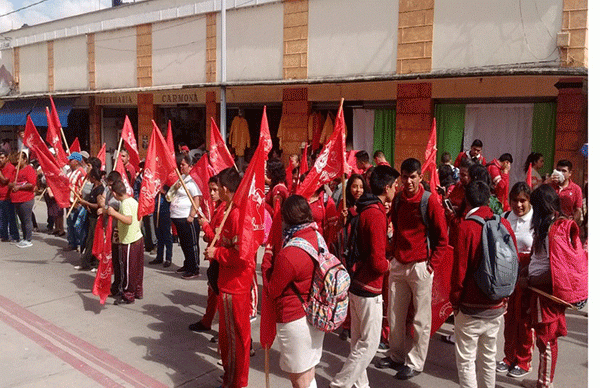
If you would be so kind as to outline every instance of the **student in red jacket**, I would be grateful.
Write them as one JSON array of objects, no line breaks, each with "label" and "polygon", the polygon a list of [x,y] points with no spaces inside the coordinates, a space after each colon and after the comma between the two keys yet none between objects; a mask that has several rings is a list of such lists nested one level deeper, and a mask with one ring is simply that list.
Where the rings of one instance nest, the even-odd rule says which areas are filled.
[{"label": "student in red jacket", "polygon": [[10,191],[10,201],[14,204],[16,212],[21,224],[23,239],[15,245],[20,248],[32,247],[32,234],[33,228],[32,215],[35,195],[34,192],[37,181],[37,175],[34,169],[29,163],[27,152],[20,152],[18,162],[20,166],[18,170],[16,180],[7,184]]},{"label": "student in red jacket", "polygon": [[[401,166],[401,180],[404,188],[394,198],[391,218],[394,227],[392,249],[394,258],[391,263],[389,279],[389,297],[388,318],[390,326],[389,351],[387,356],[376,363],[377,368],[398,368],[397,379],[409,379],[419,374],[423,369],[428,349],[431,325],[431,310],[433,275],[445,254],[448,244],[447,226],[444,211],[434,197],[430,196],[426,204],[426,225],[421,210],[421,203],[425,190],[422,184],[421,163],[412,157],[404,161]],[[413,302],[414,316],[412,322],[407,322],[409,305]],[[406,328],[408,323],[413,325],[415,336],[410,336]]]},{"label": "student in red jacket", "polygon": [[492,188],[494,193],[502,205],[504,211],[510,210],[509,201],[509,174],[513,160],[511,153],[503,153],[498,159],[494,159],[487,167],[489,173],[492,180]]},{"label": "student in red jacket", "polygon": [[553,173],[550,178],[550,183],[560,198],[561,211],[565,216],[573,218],[580,225],[582,221],[582,207],[583,199],[581,187],[570,179],[572,174],[573,166],[569,160],[561,160],[557,163],[556,170],[562,174],[562,181],[559,175]]},{"label": "student in red jacket", "polygon": [[[492,300],[484,294],[476,283],[474,271],[479,266],[483,256],[482,239],[482,225],[469,216],[478,216],[486,220],[492,218],[494,214],[488,206],[490,194],[490,188],[486,183],[479,181],[473,181],[468,186],[466,191],[467,207],[467,215],[460,225],[459,238],[454,250],[454,258],[450,297],[455,317],[455,351],[460,387],[470,387],[491,388],[495,387],[496,373],[496,342],[503,315],[506,309],[507,298]],[[501,222],[509,230],[515,246],[517,245],[515,237],[508,221],[502,218]],[[476,363],[477,361],[479,376],[476,375]]]},{"label": "student in red jacket", "polygon": [[476,138],[472,143],[470,150],[461,152],[458,154],[454,164],[455,167],[460,167],[460,164],[463,159],[469,159],[476,163],[481,164],[485,166],[486,162],[485,158],[481,155],[483,145],[482,141]]},{"label": "student in red jacket", "polygon": [[330,386],[336,388],[357,386],[362,387],[370,386],[366,370],[376,353],[380,342],[381,328],[383,316],[383,306],[382,289],[384,276],[389,270],[390,264],[386,257],[387,235],[387,218],[384,203],[393,200],[396,190],[399,173],[389,166],[376,166],[370,178],[370,185],[372,192],[363,194],[358,200],[356,204],[359,215],[358,231],[360,239],[357,243],[359,254],[359,261],[353,265],[349,299],[349,306],[351,317],[351,351],[342,368],[336,375]]},{"label": "student in red jacket", "polygon": [[[216,175],[209,178],[209,194],[211,199],[214,203],[214,212],[209,222],[205,217],[201,217],[199,222],[204,234],[203,240],[210,245],[215,236],[215,232],[222,222],[226,209],[227,203],[220,200],[218,186],[218,176]],[[195,323],[189,325],[189,330],[200,332],[210,330],[218,307],[218,294],[211,284],[211,279],[208,283],[207,300],[207,305],[205,313],[202,319]],[[212,267],[219,265],[211,262]]]},{"label": "student in red jacket", "polygon": [[[255,260],[245,260],[239,250],[239,240],[243,231],[238,229],[240,216],[238,207],[233,206],[224,225],[219,239],[215,246],[207,248],[205,252],[205,259],[216,260],[219,264],[218,286],[219,290],[219,337],[218,341],[224,370],[223,387],[232,388],[241,388],[248,386],[249,358],[251,343],[251,326],[250,322],[251,304],[251,290],[255,269]],[[219,190],[220,198],[229,206],[238,187],[241,182],[241,177],[235,168],[229,168],[219,173]]]},{"label": "student in red jacket", "polygon": [[284,221],[287,226],[283,233],[283,248],[275,258],[270,269],[265,270],[268,281],[268,295],[273,301],[275,307],[277,327],[277,337],[280,348],[280,366],[283,371],[288,373],[293,387],[316,388],[315,369],[321,358],[324,333],[311,325],[308,321],[299,296],[307,300],[312,282],[315,262],[306,251],[298,247],[284,245],[293,237],[303,238],[318,250],[317,232],[318,228],[313,219],[312,212],[306,200],[298,195],[292,195],[284,202],[281,212]]}]

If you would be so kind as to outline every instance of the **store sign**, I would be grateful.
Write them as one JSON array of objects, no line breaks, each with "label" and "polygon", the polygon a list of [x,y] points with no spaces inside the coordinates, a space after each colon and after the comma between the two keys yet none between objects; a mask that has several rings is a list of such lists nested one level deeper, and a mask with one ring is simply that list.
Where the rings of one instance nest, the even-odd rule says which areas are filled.
[{"label": "store sign", "polygon": [[137,95],[104,95],[100,96],[96,96],[96,105],[116,105],[120,106],[125,105],[129,106],[132,105],[137,105]]},{"label": "store sign", "polygon": [[200,104],[201,102],[196,92],[165,92],[167,93],[155,94],[154,97],[154,105],[165,105],[188,104]]}]

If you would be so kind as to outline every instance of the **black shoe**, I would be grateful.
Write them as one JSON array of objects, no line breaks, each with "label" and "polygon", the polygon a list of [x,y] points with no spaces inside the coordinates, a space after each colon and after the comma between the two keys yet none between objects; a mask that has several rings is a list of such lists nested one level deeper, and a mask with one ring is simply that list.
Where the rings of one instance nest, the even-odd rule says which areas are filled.
[{"label": "black shoe", "polygon": [[199,277],[199,272],[185,272],[182,276],[183,279],[191,279]]},{"label": "black shoe", "polygon": [[177,268],[176,272],[181,273],[186,272],[186,271],[185,267],[182,267],[178,269]]},{"label": "black shoe", "polygon": [[210,331],[211,329],[210,327],[206,327],[202,322],[203,321],[198,321],[198,322],[191,324],[188,326],[189,330],[196,332],[201,332]]},{"label": "black shoe", "polygon": [[420,374],[421,372],[415,370],[405,365],[403,365],[398,371],[398,372],[395,376],[396,379],[403,380],[407,380]]},{"label": "black shoe", "polygon": [[256,353],[254,349],[252,348],[251,347],[249,354],[250,358],[251,357],[255,356]]},{"label": "black shoe", "polygon": [[350,339],[350,331],[347,329],[343,329],[339,336],[339,339],[343,341],[346,341],[349,337]]},{"label": "black shoe", "polygon": [[148,263],[148,264],[152,265],[159,264],[163,263],[163,261],[164,260],[160,259],[157,258],[153,260]]},{"label": "black shoe", "polygon": [[379,359],[375,364],[376,368],[381,369],[389,368],[393,369],[397,369],[404,366],[404,364],[399,362],[397,362],[391,359],[391,357],[386,357]]},{"label": "black shoe", "polygon": [[113,304],[115,305],[126,304],[130,304],[134,303],[134,300],[128,300],[124,298],[121,296],[116,299]]},{"label": "black shoe", "polygon": [[168,267],[171,265],[171,261],[164,261],[163,263],[163,267],[167,268]]}]

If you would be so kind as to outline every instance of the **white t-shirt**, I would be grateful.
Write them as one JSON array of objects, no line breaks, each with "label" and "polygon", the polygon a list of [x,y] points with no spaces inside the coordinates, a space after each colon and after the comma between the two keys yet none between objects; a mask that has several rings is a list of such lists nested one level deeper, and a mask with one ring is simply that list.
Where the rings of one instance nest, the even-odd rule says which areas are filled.
[{"label": "white t-shirt", "polygon": [[[186,193],[185,189],[182,186],[177,189],[175,194],[171,202],[170,208],[171,218],[186,218],[189,216],[192,204],[189,198]],[[199,188],[193,179],[188,175],[183,177],[184,182],[190,193],[192,197],[203,196]]]},{"label": "white t-shirt", "polygon": [[519,253],[530,253],[533,242],[533,230],[531,230],[531,222],[533,214],[533,209],[530,209],[530,211],[522,217],[518,217],[511,211],[506,219],[509,221],[515,235],[517,242],[517,248]]}]

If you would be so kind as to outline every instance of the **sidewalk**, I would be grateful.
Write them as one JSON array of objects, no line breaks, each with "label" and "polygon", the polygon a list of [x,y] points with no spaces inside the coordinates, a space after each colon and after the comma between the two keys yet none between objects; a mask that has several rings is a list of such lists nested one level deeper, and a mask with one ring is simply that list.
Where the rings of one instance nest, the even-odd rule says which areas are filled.
[{"label": "sidewalk", "polygon": [[[72,266],[79,264],[79,253],[62,251],[67,240],[42,233],[34,233],[33,247],[21,249],[7,243],[0,243],[0,361],[0,387],[217,387],[222,370],[218,363],[217,344],[209,342],[219,328],[216,320],[210,333],[192,333],[187,327],[198,320],[204,312],[207,289],[205,271],[207,263],[202,261],[201,277],[184,281],[175,270],[184,262],[180,247],[175,243],[173,265],[169,268],[147,265],[153,256],[146,254],[144,281],[144,299],[129,305],[114,306],[110,297],[104,306],[91,292],[95,274],[87,271],[75,271]],[[424,373],[404,383],[394,379],[391,370],[382,371],[371,366],[368,371],[372,387],[400,386],[405,387],[458,387],[453,346],[441,341],[441,335],[451,333],[452,327],[446,323],[431,339],[429,354]],[[569,336],[559,340],[559,356],[554,387],[587,387],[588,361],[587,356],[588,320],[586,312],[567,312]],[[349,351],[349,341],[343,342],[333,335],[326,335],[323,358],[317,369],[318,387],[327,387],[329,381],[340,369]],[[265,387],[265,357],[259,343],[260,316],[252,325],[253,344],[257,355],[251,358],[250,387]],[[270,354],[270,386],[275,388],[291,386],[285,374],[280,370],[277,340]],[[497,387],[518,387],[521,381],[498,375]],[[45,228],[45,205],[39,201],[35,210],[41,229]],[[532,367],[537,371],[537,349]],[[534,380],[536,371],[525,377]],[[498,346],[501,354],[502,344],[500,340]]]}]

